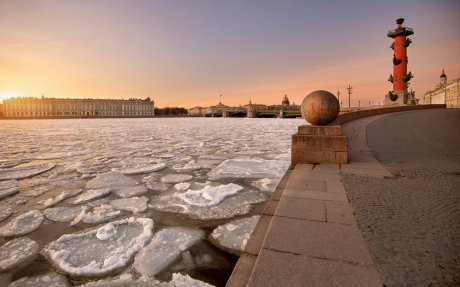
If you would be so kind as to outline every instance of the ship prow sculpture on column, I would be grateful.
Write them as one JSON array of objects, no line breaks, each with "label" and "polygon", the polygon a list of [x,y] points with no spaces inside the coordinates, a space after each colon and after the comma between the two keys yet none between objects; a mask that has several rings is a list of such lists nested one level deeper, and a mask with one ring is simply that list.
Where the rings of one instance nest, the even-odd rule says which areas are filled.
[{"label": "ship prow sculpture on column", "polygon": [[404,18],[400,18],[396,20],[398,26],[397,28],[388,32],[387,36],[394,39],[394,41],[391,45],[390,48],[394,50],[393,59],[393,74],[389,76],[388,81],[393,84],[393,90],[388,92],[385,96],[384,105],[397,105],[416,104],[415,93],[412,91],[408,93],[408,86],[409,82],[413,77],[412,73],[407,71],[408,60],[407,53],[407,49],[412,42],[412,40],[406,37],[414,34],[413,29],[403,26]]},{"label": "ship prow sculpture on column", "polygon": [[346,164],[348,161],[348,141],[347,137],[342,135],[341,126],[326,126],[335,120],[339,114],[340,110],[340,106],[338,100],[332,93],[322,90],[318,90],[307,95],[303,100],[301,108],[303,118],[312,125],[302,125],[298,127],[298,132],[292,136],[291,159],[291,169],[298,163],[308,163],[312,164],[327,163]]}]

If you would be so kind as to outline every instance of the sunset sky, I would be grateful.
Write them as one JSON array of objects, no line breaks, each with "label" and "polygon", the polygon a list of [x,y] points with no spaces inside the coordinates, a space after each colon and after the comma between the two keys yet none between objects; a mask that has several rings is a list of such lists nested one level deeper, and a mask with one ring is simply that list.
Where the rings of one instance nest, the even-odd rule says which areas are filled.
[{"label": "sunset sky", "polygon": [[408,49],[409,69],[414,75],[411,85],[419,99],[438,83],[443,68],[449,78],[460,78],[460,0],[381,1],[239,0],[186,0],[140,1],[92,0],[66,1],[0,0],[0,100],[14,96],[40,96],[66,98],[152,98],[158,107],[173,106],[208,106],[218,103],[220,93],[224,104],[232,105],[247,104],[250,99],[253,103],[278,104],[286,93],[292,102],[299,103],[311,91],[325,89],[345,97],[348,84],[353,86],[352,104],[383,101],[385,95],[393,86],[386,80],[392,72],[392,51],[389,47],[393,40],[385,35],[397,26],[395,20],[400,17],[406,18],[404,25],[414,29],[413,42]]}]

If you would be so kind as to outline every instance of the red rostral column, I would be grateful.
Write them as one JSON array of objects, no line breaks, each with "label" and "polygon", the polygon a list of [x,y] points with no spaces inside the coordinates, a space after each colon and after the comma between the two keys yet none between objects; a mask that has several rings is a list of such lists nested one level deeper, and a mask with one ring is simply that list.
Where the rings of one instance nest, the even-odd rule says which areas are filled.
[{"label": "red rostral column", "polygon": [[393,105],[408,104],[408,83],[413,76],[411,72],[407,73],[407,65],[408,61],[407,54],[407,48],[412,42],[407,36],[411,35],[414,33],[412,29],[407,27],[402,26],[404,19],[400,18],[396,20],[398,27],[394,30],[388,32],[387,36],[394,39],[394,41],[390,47],[394,50],[393,61],[393,75],[390,75],[389,80],[393,85],[393,90],[388,93],[385,98],[385,105]]}]

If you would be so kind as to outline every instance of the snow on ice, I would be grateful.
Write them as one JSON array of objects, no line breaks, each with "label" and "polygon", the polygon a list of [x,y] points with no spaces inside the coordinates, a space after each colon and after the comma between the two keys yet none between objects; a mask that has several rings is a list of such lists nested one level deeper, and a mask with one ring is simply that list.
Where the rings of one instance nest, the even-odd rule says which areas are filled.
[{"label": "snow on ice", "polygon": [[72,276],[79,277],[94,277],[107,275],[126,266],[137,252],[148,243],[152,236],[153,222],[150,218],[136,218],[132,217],[127,219],[112,222],[95,229],[86,230],[79,233],[62,235],[61,237],[45,246],[42,252],[48,260],[60,270]]}]

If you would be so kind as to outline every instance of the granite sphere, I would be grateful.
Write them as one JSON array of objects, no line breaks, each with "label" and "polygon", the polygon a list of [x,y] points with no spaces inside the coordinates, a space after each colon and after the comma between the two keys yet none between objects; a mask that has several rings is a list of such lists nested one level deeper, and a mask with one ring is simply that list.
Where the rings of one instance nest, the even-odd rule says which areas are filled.
[{"label": "granite sphere", "polygon": [[310,124],[315,125],[326,125],[330,123],[336,119],[339,114],[340,108],[339,102],[335,96],[331,93],[327,91],[322,90],[318,90],[311,93],[307,95],[304,99],[302,103],[301,110],[304,117]]}]

